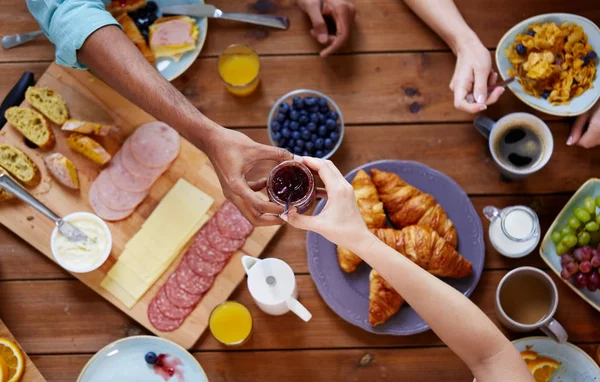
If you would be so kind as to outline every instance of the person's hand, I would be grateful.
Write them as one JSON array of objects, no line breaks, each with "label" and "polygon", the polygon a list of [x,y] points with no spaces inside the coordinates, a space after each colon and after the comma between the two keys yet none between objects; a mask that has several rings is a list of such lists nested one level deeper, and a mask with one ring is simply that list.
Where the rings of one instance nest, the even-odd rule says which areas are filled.
[{"label": "person's hand", "polygon": [[331,161],[307,157],[297,159],[318,174],[327,189],[327,202],[323,210],[316,216],[301,215],[297,213],[296,209],[292,208],[287,215],[282,216],[289,224],[297,228],[316,232],[335,244],[350,248],[354,246],[363,233],[368,233],[366,225],[360,213],[355,197],[353,188]]},{"label": "person's hand", "polygon": [[[471,38],[462,40],[457,46],[456,51],[457,59],[454,74],[450,83],[450,88],[454,93],[454,104],[455,108],[471,113],[476,113],[485,110],[488,105],[495,103],[504,92],[504,88],[498,87],[487,97],[488,87],[493,87],[497,82],[499,75],[492,70],[492,62],[490,53],[476,36]],[[475,103],[468,103],[465,98],[471,92],[475,99]]]},{"label": "person's hand", "polygon": [[[309,17],[313,27],[310,31],[311,35],[320,43],[328,46],[320,52],[320,56],[324,57],[338,50],[349,38],[351,27],[354,21],[356,12],[353,4],[348,0],[298,0],[298,5]],[[328,33],[327,26],[323,16],[324,15],[332,16],[336,24],[336,35],[331,37]]]},{"label": "person's hand", "polygon": [[591,148],[600,144],[600,100],[591,110],[577,117],[577,118],[571,129],[571,132],[566,145],[577,145],[584,148]]},{"label": "person's hand", "polygon": [[219,178],[225,197],[233,203],[253,225],[257,226],[282,224],[281,219],[277,216],[283,212],[283,207],[274,203],[266,201],[260,192],[266,185],[266,179],[250,182],[246,181],[246,175],[259,161],[270,160],[279,162],[293,159],[293,155],[285,149],[256,143],[244,134],[233,130],[222,129],[218,138],[213,140],[206,150]]}]

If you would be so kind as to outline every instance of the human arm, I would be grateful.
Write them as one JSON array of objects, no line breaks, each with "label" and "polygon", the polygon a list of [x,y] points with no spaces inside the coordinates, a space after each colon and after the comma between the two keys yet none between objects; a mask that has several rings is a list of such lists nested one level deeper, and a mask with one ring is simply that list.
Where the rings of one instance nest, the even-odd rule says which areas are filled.
[{"label": "human arm", "polygon": [[[311,21],[313,27],[310,31],[311,35],[320,43],[327,46],[320,53],[321,57],[325,57],[336,51],[349,39],[353,22],[354,22],[356,11],[353,3],[348,0],[298,0],[297,3],[300,9],[307,13]],[[331,37],[328,33],[327,26],[324,19],[324,15],[332,17],[336,24],[336,35]]]},{"label": "human arm", "polygon": [[294,227],[315,231],[331,241],[357,254],[395,288],[410,305],[429,325],[432,329],[468,366],[479,382],[492,381],[533,381],[532,376],[517,350],[503,335],[482,311],[463,295],[380,241],[368,231],[358,209],[352,187],[331,162],[305,157],[301,160],[314,171],[318,172],[326,187],[329,200],[319,216],[305,216],[292,212],[284,218]]},{"label": "human arm", "polygon": [[[487,97],[488,87],[493,87],[497,81],[498,75],[492,70],[492,62],[490,53],[481,42],[475,33],[467,24],[452,0],[432,0],[428,1],[416,0],[404,0],[407,5],[448,44],[457,57],[455,69],[449,88],[454,92],[454,104],[456,108],[471,113],[475,113],[487,109],[486,105],[494,104],[504,92],[504,88],[498,87]],[[464,99],[469,93],[473,93],[476,103],[470,104]]]},{"label": "human arm", "polygon": [[567,145],[577,145],[584,148],[591,148],[600,145],[600,101],[594,105],[592,109],[583,114],[578,116],[571,129],[571,133],[567,142]]}]

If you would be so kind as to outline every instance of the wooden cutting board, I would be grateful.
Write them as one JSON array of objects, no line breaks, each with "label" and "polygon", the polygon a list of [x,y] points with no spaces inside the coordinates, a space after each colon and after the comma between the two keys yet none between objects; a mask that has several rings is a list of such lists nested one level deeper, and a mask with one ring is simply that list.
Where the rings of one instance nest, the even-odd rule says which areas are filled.
[{"label": "wooden cutting board", "polygon": [[[159,332],[150,323],[147,317],[147,308],[152,298],[181,260],[181,255],[132,309],[125,308],[112,294],[100,287],[100,282],[122,252],[126,243],[139,229],[141,225],[179,178],[183,178],[216,200],[208,214],[214,214],[225,199],[217,177],[207,156],[182,137],[180,154],[165,174],[155,183],[146,199],[128,219],[108,224],[113,237],[113,249],[110,257],[100,269],[86,274],[72,274],[155,334],[173,341],[189,350],[208,326],[209,314],[215,306],[226,300],[243,279],[245,274],[239,258],[245,254],[258,257],[280,227],[263,227],[255,229],[241,250],[237,252],[215,281],[212,287],[179,329],[168,333]],[[98,140],[112,155],[116,152],[125,138],[133,132],[137,126],[155,119],[127,100],[88,72],[64,68],[52,63],[38,82],[38,86],[50,87],[60,94],[69,108],[71,118],[113,124],[117,126],[109,135]],[[30,156],[40,168],[42,175],[42,183],[29,191],[60,216],[79,211],[93,212],[88,202],[88,191],[91,183],[97,176],[101,168],[68,148],[66,144],[67,134],[57,126],[53,126],[57,139],[57,145],[51,150],[30,149],[25,145],[23,137],[11,126],[7,124],[0,133],[0,142],[16,145]],[[54,226],[51,221],[22,202],[15,200],[0,204],[0,222],[6,226],[52,260],[50,237]],[[80,191],[69,190],[54,181],[43,166],[43,158],[53,152],[61,152],[73,161],[78,168],[81,187]]]},{"label": "wooden cutting board", "polygon": [[[47,382],[44,378],[27,355],[23,351],[25,359],[25,370],[20,382]],[[15,339],[4,323],[0,319],[0,336],[8,339],[16,343]]]}]

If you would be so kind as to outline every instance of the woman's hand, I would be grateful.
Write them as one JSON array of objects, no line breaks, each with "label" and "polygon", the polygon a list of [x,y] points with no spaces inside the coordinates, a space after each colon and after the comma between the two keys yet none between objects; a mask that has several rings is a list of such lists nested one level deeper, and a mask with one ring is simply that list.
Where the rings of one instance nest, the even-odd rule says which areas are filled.
[{"label": "woman's hand", "polygon": [[[476,113],[487,109],[487,105],[495,103],[504,92],[505,88],[499,87],[497,88],[487,97],[488,87],[494,87],[498,79],[498,74],[492,70],[492,62],[490,53],[476,36],[460,40],[456,46],[457,61],[454,74],[450,83],[450,88],[454,93],[454,105],[457,109],[472,113]],[[465,98],[472,92],[476,102],[472,103],[468,103]]]},{"label": "woman's hand", "polygon": [[282,216],[288,223],[297,228],[316,232],[335,244],[348,248],[354,247],[364,234],[368,234],[368,230],[360,213],[354,194],[354,190],[331,161],[307,157],[303,157],[298,160],[317,173],[325,185],[328,199],[326,205],[318,216],[307,216],[298,214],[294,208],[286,215]]},{"label": "woman's hand", "polygon": [[578,117],[577,118],[571,129],[571,133],[567,142],[567,145],[577,145],[584,148],[591,148],[600,144],[600,100],[592,109]]}]

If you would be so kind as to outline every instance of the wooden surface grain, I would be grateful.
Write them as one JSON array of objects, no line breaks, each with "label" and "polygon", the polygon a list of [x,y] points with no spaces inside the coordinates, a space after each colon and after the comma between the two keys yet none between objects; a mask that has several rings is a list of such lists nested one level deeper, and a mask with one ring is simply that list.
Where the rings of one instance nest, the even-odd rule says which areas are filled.
[{"label": "wooden surface grain", "polygon": [[[24,354],[25,360],[25,366],[23,374],[20,382],[44,382],[46,381],[40,372],[27,354]],[[0,319],[0,337],[8,339],[12,341],[16,341],[14,337],[10,331]]]},{"label": "wooden surface grain", "polygon": [[[200,58],[173,84],[203,112],[223,126],[238,129],[259,142],[269,142],[264,128],[272,103],[284,93],[297,88],[316,88],[331,96],[342,109],[347,125],[345,140],[333,159],[344,173],[374,159],[399,159],[420,161],[451,176],[468,193],[479,214],[484,206],[528,205],[537,212],[544,231],[575,190],[589,177],[596,176],[600,161],[596,151],[565,146],[571,121],[540,114],[553,131],[555,151],[549,164],[539,173],[518,183],[505,181],[497,173],[484,140],[471,126],[472,116],[455,110],[448,84],[454,68],[454,55],[400,0],[356,0],[358,15],[351,42],[339,55],[322,60],[316,55],[320,47],[308,35],[309,22],[290,0],[213,0],[214,4],[226,11],[255,11],[257,6],[291,18],[291,30],[282,32],[222,21],[209,20],[209,34]],[[265,256],[285,259],[297,273],[300,299],[315,316],[308,325],[293,316],[271,317],[257,310],[244,282],[231,297],[249,306],[257,327],[250,341],[241,348],[223,348],[207,332],[194,346],[193,355],[202,363],[211,381],[397,381],[469,381],[471,375],[463,363],[431,332],[409,337],[390,337],[370,335],[344,322],[324,304],[311,280],[306,263],[305,232],[284,226],[265,250]],[[0,230],[0,315],[48,381],[74,381],[87,360],[107,343],[126,336],[147,334],[146,330],[2,226]],[[516,23],[533,15],[551,12],[577,13],[600,24],[600,9],[595,1],[533,0],[455,0],[464,17],[492,53],[501,36]],[[216,57],[230,43],[247,43],[261,54],[261,87],[255,95],[241,100],[228,95],[216,72]],[[600,349],[600,334],[597,329],[598,314],[551,273],[559,290],[560,303],[556,318],[567,328],[571,341],[596,358]],[[13,50],[0,50],[0,98],[4,97],[24,71],[33,71],[38,79],[53,58],[54,48],[44,37],[37,41]],[[486,238],[485,270],[471,299],[498,325],[492,305],[496,286],[504,273],[518,266],[532,265],[549,271],[536,252],[522,259],[507,259],[496,252]],[[0,13],[0,35],[27,32],[38,28],[22,0],[0,0],[2,9],[11,11]],[[484,114],[494,119],[513,111],[531,111],[508,92]],[[527,336],[502,330],[512,339]],[[482,218],[485,233],[490,225]]]}]

